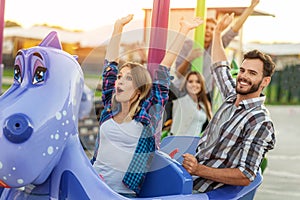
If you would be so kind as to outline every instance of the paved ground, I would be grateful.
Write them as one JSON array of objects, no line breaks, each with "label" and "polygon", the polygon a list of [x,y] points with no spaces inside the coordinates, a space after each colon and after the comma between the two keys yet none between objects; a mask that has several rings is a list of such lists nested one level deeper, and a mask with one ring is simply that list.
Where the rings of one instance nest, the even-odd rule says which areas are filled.
[{"label": "paved ground", "polygon": [[255,200],[300,200],[300,125],[300,106],[267,106],[270,112],[277,132],[276,135],[277,140],[275,148],[267,154],[268,160],[268,166],[264,174],[264,179],[262,184],[259,188],[255,197]]}]

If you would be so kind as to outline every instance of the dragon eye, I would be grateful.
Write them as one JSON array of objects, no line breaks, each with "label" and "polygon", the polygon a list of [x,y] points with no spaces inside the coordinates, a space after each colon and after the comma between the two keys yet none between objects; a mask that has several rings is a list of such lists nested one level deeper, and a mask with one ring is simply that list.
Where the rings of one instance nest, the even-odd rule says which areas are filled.
[{"label": "dragon eye", "polygon": [[19,52],[16,57],[14,65],[14,77],[15,83],[21,84],[21,83],[23,79],[23,73],[22,75],[23,69],[23,58],[21,53]]},{"label": "dragon eye", "polygon": [[34,74],[32,83],[35,84],[43,82],[45,79],[45,77],[47,69],[44,67],[38,66],[35,71]]},{"label": "dragon eye", "polygon": [[22,81],[22,78],[20,66],[16,64],[14,67],[14,80],[18,82],[19,83],[23,82]]}]

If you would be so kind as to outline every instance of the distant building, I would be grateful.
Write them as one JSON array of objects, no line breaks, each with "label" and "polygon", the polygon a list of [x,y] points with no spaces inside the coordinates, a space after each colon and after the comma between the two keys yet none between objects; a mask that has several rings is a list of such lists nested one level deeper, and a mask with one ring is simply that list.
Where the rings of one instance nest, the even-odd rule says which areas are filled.
[{"label": "distant building", "polygon": [[[186,19],[191,19],[194,15],[195,17],[195,8],[171,8],[169,14],[169,19],[168,28],[169,30],[173,30],[175,31],[179,29],[179,25],[178,22],[182,17]],[[235,17],[241,16],[242,12],[247,8],[245,7],[217,7],[213,6],[207,8],[206,17],[209,18],[213,18],[218,19],[227,13],[235,13]],[[242,51],[243,47],[242,38],[243,34],[242,33],[242,29],[241,29],[238,36],[232,41],[227,49],[229,51],[233,51],[230,53],[235,55],[235,59],[240,60],[243,53]],[[150,9],[144,9],[145,13],[145,27],[151,27],[151,25],[152,9],[148,8]],[[252,16],[273,16],[272,14],[265,12],[255,10],[252,14]],[[150,43],[149,42],[150,37],[149,32],[145,32],[144,39],[146,43]],[[194,31],[191,31],[188,36],[189,38],[193,39],[194,37]],[[168,38],[168,42],[172,40],[172,38]]]}]

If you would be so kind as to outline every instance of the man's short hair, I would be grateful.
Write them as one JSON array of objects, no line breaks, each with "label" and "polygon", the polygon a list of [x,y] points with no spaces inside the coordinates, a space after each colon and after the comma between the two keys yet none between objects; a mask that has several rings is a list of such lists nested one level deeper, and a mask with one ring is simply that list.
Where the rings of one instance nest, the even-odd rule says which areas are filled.
[{"label": "man's short hair", "polygon": [[250,51],[245,54],[244,55],[244,59],[242,60],[249,59],[258,59],[262,61],[263,63],[263,73],[264,77],[268,76],[272,76],[275,70],[275,64],[272,59],[269,55],[265,54],[260,51],[256,49],[251,51]]},{"label": "man's short hair", "polygon": [[214,18],[207,18],[206,21],[206,23],[212,23],[216,25],[217,24],[217,20]]}]

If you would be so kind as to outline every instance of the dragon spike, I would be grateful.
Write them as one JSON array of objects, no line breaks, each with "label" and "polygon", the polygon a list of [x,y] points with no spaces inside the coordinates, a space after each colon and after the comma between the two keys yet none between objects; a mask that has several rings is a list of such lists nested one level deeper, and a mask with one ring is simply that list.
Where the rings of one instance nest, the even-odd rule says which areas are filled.
[{"label": "dragon spike", "polygon": [[51,47],[62,50],[62,48],[61,43],[59,39],[56,31],[53,31],[49,33],[43,40],[39,45],[40,46],[47,47]]},{"label": "dragon spike", "polygon": [[73,55],[74,58],[77,62],[78,60],[78,55]]}]

